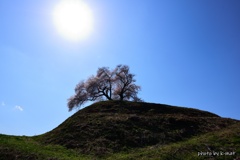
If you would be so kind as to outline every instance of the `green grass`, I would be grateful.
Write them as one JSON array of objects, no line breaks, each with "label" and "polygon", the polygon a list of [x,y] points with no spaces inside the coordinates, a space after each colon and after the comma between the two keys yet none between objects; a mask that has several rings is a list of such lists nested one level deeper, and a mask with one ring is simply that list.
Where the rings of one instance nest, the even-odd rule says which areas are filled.
[{"label": "green grass", "polygon": [[[222,130],[209,133],[199,136],[183,141],[166,145],[157,145],[141,148],[135,149],[131,149],[127,152],[113,153],[102,156],[104,157],[99,157],[95,155],[85,155],[81,154],[76,150],[67,149],[61,146],[57,145],[44,145],[40,143],[36,140],[37,137],[16,136],[0,135],[0,160],[12,159],[16,159],[23,160],[31,159],[66,160],[79,160],[96,159],[133,160],[137,159],[168,160],[172,159],[181,160],[190,160],[194,159],[199,160],[208,159],[231,160],[235,158],[240,157],[240,122],[227,128]],[[209,156],[198,156],[198,152],[202,152],[213,152],[211,151],[219,152],[221,151],[226,152],[226,151],[231,152],[233,151],[237,153],[232,156],[217,156],[213,157]]]},{"label": "green grass", "polygon": [[81,159],[82,160],[89,159],[92,157],[84,155],[80,155],[77,151],[73,150],[70,150],[58,145],[43,145],[36,141],[35,141],[33,137],[19,136],[14,136],[0,135],[0,160],[13,159],[18,159],[22,160],[31,159],[40,159],[45,160],[43,159],[62,160],[77,160]]},{"label": "green grass", "polygon": [[[29,159],[52,160],[86,160],[90,159],[123,160],[133,160],[137,159],[148,160],[169,160],[173,159],[180,160],[202,160],[209,159],[226,160],[230,160],[240,158],[240,123],[237,123],[219,131],[212,132],[183,141],[166,145],[158,145],[135,149],[131,149],[126,152],[114,153],[108,154],[100,157],[95,155],[87,155],[79,154],[77,150],[67,149],[61,146],[57,145],[44,145],[38,142],[35,137],[18,136],[14,136],[0,135],[0,160],[12,159],[25,160]],[[198,156],[198,152],[202,152],[221,152],[237,152],[232,156]]]}]

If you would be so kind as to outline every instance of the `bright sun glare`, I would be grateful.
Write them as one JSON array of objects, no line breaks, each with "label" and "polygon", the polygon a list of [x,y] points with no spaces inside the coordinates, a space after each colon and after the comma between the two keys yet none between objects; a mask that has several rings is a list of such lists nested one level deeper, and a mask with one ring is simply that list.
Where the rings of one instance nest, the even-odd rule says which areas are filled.
[{"label": "bright sun glare", "polygon": [[56,27],[59,33],[67,39],[76,41],[81,40],[87,38],[92,31],[93,27],[93,15],[91,10],[86,3],[85,3],[81,0],[63,0],[58,4],[55,6],[53,13],[53,20]]}]

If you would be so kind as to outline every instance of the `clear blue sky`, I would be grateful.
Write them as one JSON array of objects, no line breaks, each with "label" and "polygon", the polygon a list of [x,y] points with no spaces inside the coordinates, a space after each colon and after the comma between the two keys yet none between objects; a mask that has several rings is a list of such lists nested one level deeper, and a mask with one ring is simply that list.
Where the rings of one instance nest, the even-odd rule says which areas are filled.
[{"label": "clear blue sky", "polygon": [[213,112],[223,117],[240,119],[240,10],[240,0],[234,0],[130,0],[85,0],[94,13],[94,31],[85,41],[73,42],[61,37],[53,25],[51,13],[53,8],[60,0],[25,0],[19,1],[1,0],[0,7],[0,73],[1,77],[0,90],[0,133],[16,135],[35,135],[44,133],[56,127],[76,111],[68,112],[67,99],[74,94],[75,85],[81,80],[83,80],[96,73],[98,67],[106,66],[113,68],[118,64],[128,64],[132,73],[136,74],[137,84],[143,86],[139,96],[147,102],[159,103],[196,108]]}]

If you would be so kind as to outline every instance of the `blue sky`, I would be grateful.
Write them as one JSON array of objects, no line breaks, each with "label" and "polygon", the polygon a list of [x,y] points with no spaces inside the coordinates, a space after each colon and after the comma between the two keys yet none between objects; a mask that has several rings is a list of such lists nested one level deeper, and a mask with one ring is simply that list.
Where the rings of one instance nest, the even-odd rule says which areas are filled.
[{"label": "blue sky", "polygon": [[240,75],[239,71],[240,65],[240,0],[234,0],[180,0],[123,0],[119,1],[107,0],[84,0],[93,11],[94,19],[94,30],[87,39],[75,42],[70,41],[60,36],[53,24],[52,15],[53,8],[60,0],[25,0],[19,1],[1,0],[0,7],[0,73],[1,77],[0,90],[0,133],[15,135],[35,135],[44,133],[56,127],[76,111],[68,112],[67,99],[74,94],[75,85],[81,80],[83,80],[96,73],[97,68],[105,66],[113,68],[118,64],[128,64],[132,73],[136,74],[136,83],[143,88],[139,95],[147,102],[161,103],[195,108],[212,112],[224,117],[240,119]]}]

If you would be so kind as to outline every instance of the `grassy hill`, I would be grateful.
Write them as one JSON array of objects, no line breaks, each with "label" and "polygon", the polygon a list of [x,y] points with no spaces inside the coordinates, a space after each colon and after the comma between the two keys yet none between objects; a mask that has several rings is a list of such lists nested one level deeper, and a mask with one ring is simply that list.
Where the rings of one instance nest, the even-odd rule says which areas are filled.
[{"label": "grassy hill", "polygon": [[[222,118],[215,114],[208,112],[195,109],[165,105],[161,104],[112,101],[97,102],[77,112],[53,130],[42,135],[31,137],[25,137],[0,135],[0,156],[9,159],[102,159],[183,159],[200,159],[213,158],[208,154],[215,152],[232,152],[233,155],[225,156],[215,156],[214,159],[233,159],[240,155],[240,124],[237,120]],[[205,152],[209,155],[202,156],[197,155]]]}]

